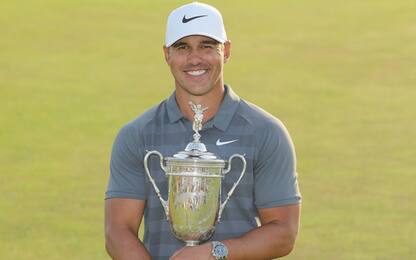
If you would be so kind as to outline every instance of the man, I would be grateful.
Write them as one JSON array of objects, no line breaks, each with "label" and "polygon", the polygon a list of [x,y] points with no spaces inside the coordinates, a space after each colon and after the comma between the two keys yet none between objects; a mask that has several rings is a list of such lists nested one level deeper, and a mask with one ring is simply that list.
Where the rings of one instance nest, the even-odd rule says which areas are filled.
[{"label": "man", "polygon": [[[298,230],[300,214],[300,194],[298,189],[294,149],[290,137],[281,122],[256,106],[241,99],[223,82],[223,65],[230,59],[231,43],[227,38],[221,14],[211,6],[195,2],[176,9],[168,17],[164,55],[175,81],[175,91],[169,98],[126,125],[121,129],[114,143],[111,161],[111,171],[105,204],[106,246],[108,253],[115,259],[270,259],[288,254],[292,250]],[[172,234],[161,204],[145,173],[143,160],[147,150],[157,150],[165,156],[171,156],[184,148],[192,139],[192,124],[194,113],[189,105],[190,101],[208,108],[203,115],[202,141],[209,151],[224,159],[235,153],[245,154],[247,165],[246,173],[223,212],[221,222],[216,225],[215,233],[210,240],[194,247],[187,247]],[[163,197],[167,199],[167,180],[156,159],[149,163],[152,175],[160,189]],[[242,170],[242,164],[233,163],[233,169],[223,180],[223,190],[228,191]],[[144,240],[140,241],[136,234],[144,216],[145,229]],[[260,220],[262,226],[257,226],[256,219]]]}]

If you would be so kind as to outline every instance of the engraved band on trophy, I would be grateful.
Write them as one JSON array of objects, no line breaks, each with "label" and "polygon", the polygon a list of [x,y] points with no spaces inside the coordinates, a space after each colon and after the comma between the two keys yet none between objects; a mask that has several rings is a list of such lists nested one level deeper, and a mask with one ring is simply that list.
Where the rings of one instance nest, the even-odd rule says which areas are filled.
[{"label": "engraved band on trophy", "polygon": [[[215,226],[220,220],[225,206],[244,175],[246,167],[246,161],[243,155],[237,154],[233,154],[227,161],[220,159],[214,154],[207,151],[205,144],[200,141],[201,136],[199,132],[202,128],[203,112],[208,108],[204,108],[199,104],[189,103],[194,113],[193,130],[195,132],[193,136],[194,140],[187,145],[184,151],[181,151],[171,157],[164,158],[160,152],[156,151],[148,151],[144,158],[144,165],[145,171],[165,211],[166,217],[170,224],[173,234],[179,239],[185,242],[187,246],[194,246],[209,239],[214,232]],[[160,166],[168,178],[168,198],[164,200],[154,180],[151,176],[148,166],[148,160],[151,155],[156,155],[160,157]],[[221,202],[221,181],[231,169],[231,162],[234,158],[238,158],[242,161],[243,165],[241,174],[228,193],[224,202]]]}]

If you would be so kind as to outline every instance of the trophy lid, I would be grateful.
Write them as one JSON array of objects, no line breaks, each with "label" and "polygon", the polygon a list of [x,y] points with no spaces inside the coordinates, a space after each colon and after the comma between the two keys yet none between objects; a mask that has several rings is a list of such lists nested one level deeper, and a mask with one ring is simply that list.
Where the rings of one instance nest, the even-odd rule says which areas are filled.
[{"label": "trophy lid", "polygon": [[[225,161],[219,158],[213,153],[206,151],[205,145],[202,143],[196,143],[192,142],[187,145],[185,150],[178,152],[171,157],[166,158],[167,163],[168,165],[183,166],[188,166],[211,167],[216,168],[218,167],[223,168],[225,165]],[[190,150],[187,148],[194,148]],[[202,150],[198,148],[203,148]]]},{"label": "trophy lid", "polygon": [[172,156],[175,158],[182,159],[202,159],[213,160],[218,159],[216,155],[212,153],[207,151],[205,144],[201,142],[195,142],[195,139],[194,141],[189,143],[186,147],[184,151],[181,151]]}]

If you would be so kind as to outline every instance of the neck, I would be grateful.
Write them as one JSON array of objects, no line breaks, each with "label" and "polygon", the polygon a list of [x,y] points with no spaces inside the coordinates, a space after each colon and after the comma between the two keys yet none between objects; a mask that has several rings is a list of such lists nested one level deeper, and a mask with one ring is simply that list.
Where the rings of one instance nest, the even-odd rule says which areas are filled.
[{"label": "neck", "polygon": [[200,104],[204,108],[208,108],[204,113],[203,123],[204,123],[214,117],[218,110],[222,102],[225,92],[225,88],[223,84],[221,86],[213,88],[209,93],[199,96],[195,96],[187,92],[180,88],[176,88],[176,100],[180,109],[182,113],[189,121],[193,122],[194,113],[189,105],[189,101],[195,104]]}]

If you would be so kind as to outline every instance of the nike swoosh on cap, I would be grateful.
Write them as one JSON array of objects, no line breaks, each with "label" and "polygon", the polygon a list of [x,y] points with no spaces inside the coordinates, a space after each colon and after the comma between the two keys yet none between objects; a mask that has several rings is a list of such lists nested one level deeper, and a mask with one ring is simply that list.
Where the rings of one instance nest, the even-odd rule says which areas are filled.
[{"label": "nike swoosh on cap", "polygon": [[182,23],[187,23],[195,19],[207,16],[208,15],[201,15],[188,18],[186,18],[186,15],[184,15],[182,21]]},{"label": "nike swoosh on cap", "polygon": [[216,142],[216,145],[219,146],[220,146],[232,143],[238,141],[238,139],[227,141],[221,142],[219,138]]}]

